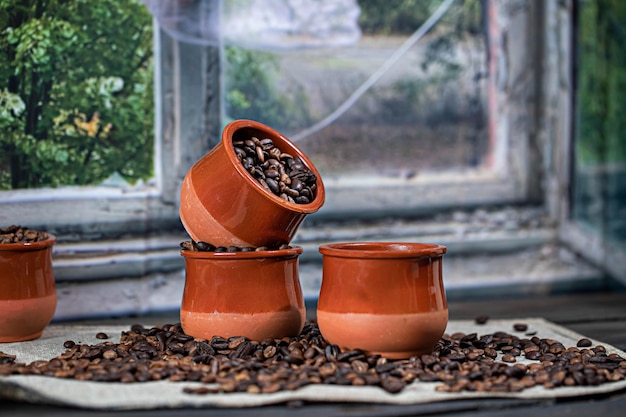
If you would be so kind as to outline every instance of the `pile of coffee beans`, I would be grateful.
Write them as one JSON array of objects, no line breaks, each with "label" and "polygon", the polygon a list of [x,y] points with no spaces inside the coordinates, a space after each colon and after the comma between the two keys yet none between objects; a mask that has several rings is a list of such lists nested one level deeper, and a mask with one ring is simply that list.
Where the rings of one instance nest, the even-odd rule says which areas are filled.
[{"label": "pile of coffee beans", "polygon": [[5,228],[0,228],[0,244],[22,243],[43,241],[48,239],[49,237],[47,232],[30,229],[26,227],[16,225],[12,225]]},{"label": "pile of coffee beans", "polygon": [[[315,322],[309,321],[298,337],[253,341],[243,337],[201,339],[184,334],[179,324],[158,326],[149,328],[136,324],[122,334],[119,344],[106,341],[93,345],[79,344],[69,340],[63,344],[68,350],[51,360],[26,364],[15,362],[15,357],[0,353],[0,375],[31,374],[62,378],[126,383],[158,380],[203,382],[208,385],[184,388],[184,393],[203,394],[222,392],[270,393],[285,390],[295,390],[306,385],[323,384],[362,386],[377,386],[391,393],[397,393],[413,381],[438,382],[437,390],[450,392],[469,391],[500,392],[518,392],[534,386],[550,389],[562,386],[591,386],[622,380],[626,377],[626,359],[614,354],[608,354],[603,346],[593,346],[590,340],[581,338],[576,347],[566,347],[558,340],[520,337],[504,332],[483,335],[458,333],[444,336],[436,345],[433,353],[402,360],[393,360],[377,355],[367,354],[360,350],[341,351],[338,346],[326,343]],[[522,358],[530,360],[530,364],[515,363]],[[109,335],[101,334],[99,339],[106,339]]]},{"label": "pile of coffee beans", "polygon": [[206,242],[196,242],[191,240],[189,241],[184,241],[180,243],[180,247],[185,250],[191,251],[212,252],[251,252],[256,251],[256,252],[272,250],[277,250],[290,249],[291,245],[285,244],[270,247],[266,246],[254,247],[224,246],[216,246]]},{"label": "pile of coffee beans", "polygon": [[260,139],[252,136],[250,139],[233,141],[234,151],[245,169],[267,190],[277,196],[292,203],[307,204],[315,199],[317,177],[303,162],[299,157],[295,157],[280,150],[270,138]]}]

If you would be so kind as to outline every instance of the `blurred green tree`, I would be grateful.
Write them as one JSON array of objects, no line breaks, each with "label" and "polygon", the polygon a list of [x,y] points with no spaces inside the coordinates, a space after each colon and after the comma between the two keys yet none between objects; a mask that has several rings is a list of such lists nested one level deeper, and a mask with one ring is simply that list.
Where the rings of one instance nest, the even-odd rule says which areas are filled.
[{"label": "blurred green tree", "polygon": [[15,189],[65,185],[98,184],[116,172],[131,183],[152,177],[153,172],[154,129],[152,49],[152,19],[146,8],[139,1],[39,0],[0,0],[0,189]]},{"label": "blurred green tree", "polygon": [[624,137],[626,130],[626,120],[621,113],[626,106],[626,2],[619,0],[596,0],[580,2],[579,18],[578,43],[579,52],[577,100],[578,104],[577,157],[579,163],[588,164],[626,162],[626,141]]}]

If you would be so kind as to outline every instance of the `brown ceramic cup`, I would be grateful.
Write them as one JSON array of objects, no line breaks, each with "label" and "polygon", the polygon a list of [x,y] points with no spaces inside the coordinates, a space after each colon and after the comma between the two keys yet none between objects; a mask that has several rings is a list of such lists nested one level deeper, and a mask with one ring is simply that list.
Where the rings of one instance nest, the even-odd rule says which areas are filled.
[{"label": "brown ceramic cup", "polygon": [[49,233],[49,238],[43,241],[35,242],[0,244],[0,343],[22,341],[35,339],[40,337],[44,328],[49,324],[53,317],[56,309],[57,297],[52,265],[52,248],[57,239]]},{"label": "brown ceramic cup", "polygon": [[317,310],[318,324],[323,337],[330,343],[338,345],[342,349],[360,349],[373,354],[379,354],[395,359],[430,353],[445,331],[448,319],[447,303],[442,278],[442,258],[447,249],[440,245],[416,243],[397,243],[381,242],[363,243],[356,242],[322,245],[319,249],[323,256],[323,276]]},{"label": "brown ceramic cup", "polygon": [[[186,230],[193,240],[207,242],[216,246],[260,247],[264,246],[271,247],[289,243],[306,215],[317,211],[322,207],[325,197],[325,189],[319,173],[307,156],[288,139],[270,127],[251,120],[237,120],[227,125],[223,131],[221,142],[212,150],[193,165],[184,178],[180,195],[180,218]],[[278,149],[301,159],[306,167],[312,171],[317,178],[315,198],[309,204],[299,204],[286,201],[265,189],[246,171],[236,155],[232,141],[249,139],[253,136],[261,139],[270,138]]]},{"label": "brown ceramic cup", "polygon": [[296,336],[300,333],[304,325],[306,313],[299,279],[298,258],[302,251],[301,247],[292,247],[287,249],[245,252],[220,252],[180,251],[185,261],[186,276],[180,314],[181,324],[185,333],[197,337],[209,339],[213,336],[229,337],[234,336],[245,336],[252,340],[262,341],[268,338],[277,338]]}]

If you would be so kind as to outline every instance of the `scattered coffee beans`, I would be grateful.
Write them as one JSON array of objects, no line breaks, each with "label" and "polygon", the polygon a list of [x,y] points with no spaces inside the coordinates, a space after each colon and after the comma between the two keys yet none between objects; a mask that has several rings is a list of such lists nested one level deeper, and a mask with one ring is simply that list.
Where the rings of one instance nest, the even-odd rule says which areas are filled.
[{"label": "scattered coffee beans", "polygon": [[528,325],[524,323],[515,323],[513,326],[514,330],[520,332],[524,332],[528,330]]},{"label": "scattered coffee beans", "polygon": [[303,162],[299,157],[295,157],[280,150],[270,138],[260,139],[253,137],[249,139],[232,141],[237,157],[249,174],[259,182],[266,190],[287,201],[300,204],[307,204],[313,201],[316,195],[317,177]]},{"label": "scattered coffee beans", "polygon": [[[523,338],[503,332],[482,335],[458,333],[443,336],[435,347],[433,353],[402,360],[393,360],[377,355],[369,355],[360,350],[343,351],[323,339],[315,322],[307,322],[299,337],[253,341],[243,337],[201,339],[184,334],[179,324],[145,328],[137,323],[123,333],[119,344],[106,341],[93,345],[75,344],[54,359],[26,364],[16,362],[14,356],[0,353],[0,375],[29,374],[84,380],[127,383],[157,380],[204,382],[205,386],[184,388],[184,392],[197,395],[221,392],[271,393],[283,390],[295,390],[306,385],[323,384],[362,386],[377,386],[391,393],[398,393],[413,381],[441,383],[434,388],[439,391],[457,392],[461,391],[516,392],[535,386],[551,389],[562,386],[597,385],[626,379],[626,359],[614,354],[608,354],[603,346],[585,348],[567,347],[555,339]],[[520,363],[523,358],[534,362]]]},{"label": "scattered coffee beans", "polygon": [[7,364],[11,364],[15,363],[16,356],[14,355],[7,354],[3,352],[0,352],[0,365]]},{"label": "scattered coffee beans", "polygon": [[184,241],[180,243],[180,247],[185,250],[192,251],[217,252],[246,252],[257,251],[278,250],[289,249],[292,247],[287,244],[283,244],[278,246],[272,247],[263,246],[259,247],[249,247],[227,246],[229,247],[221,246],[215,246],[211,244],[204,242],[196,242],[192,240],[190,241]]},{"label": "scattered coffee beans", "polygon": [[48,239],[49,237],[47,232],[30,229],[22,226],[14,225],[4,228],[0,228],[0,244],[22,243],[43,241]]}]

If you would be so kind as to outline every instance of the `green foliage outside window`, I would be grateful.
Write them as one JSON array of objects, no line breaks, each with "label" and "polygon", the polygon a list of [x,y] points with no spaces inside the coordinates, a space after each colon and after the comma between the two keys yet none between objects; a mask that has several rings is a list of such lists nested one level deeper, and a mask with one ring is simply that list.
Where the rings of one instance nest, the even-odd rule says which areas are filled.
[{"label": "green foliage outside window", "polygon": [[573,218],[586,229],[601,236],[609,245],[619,245],[622,249],[626,248],[626,175],[626,119],[622,113],[626,106],[626,2],[619,0],[588,0],[578,2],[578,54],[576,104],[577,115],[573,180],[572,211]]},{"label": "green foliage outside window", "polygon": [[12,189],[97,184],[116,173],[131,183],[150,178],[153,173],[154,122],[152,52],[152,19],[146,8],[139,1],[91,0],[0,0],[0,189]]},{"label": "green foliage outside window", "polygon": [[578,115],[577,149],[578,161],[583,164],[593,164],[605,162],[626,162],[626,119],[622,113],[626,107],[626,2],[619,0],[596,0],[580,2],[579,25],[579,38],[578,87],[577,91]]},{"label": "green foliage outside window", "polygon": [[298,122],[310,123],[310,116],[306,108],[307,99],[303,91],[297,90],[290,95],[285,95],[274,86],[279,83],[279,63],[272,53],[229,46],[225,48],[225,63],[228,75],[226,83],[226,93],[225,102],[227,114],[236,114],[236,119],[253,119],[260,120],[271,126],[280,125],[289,128],[296,126]]}]

